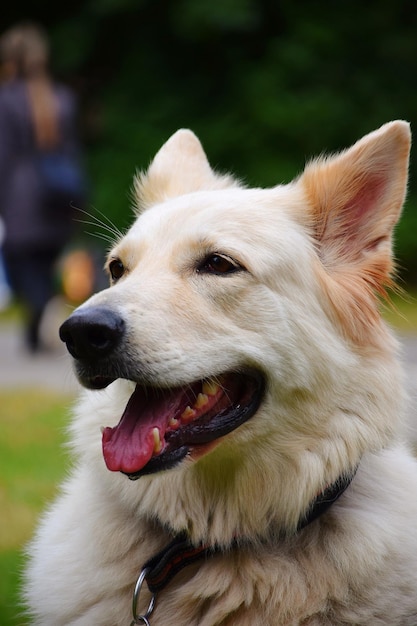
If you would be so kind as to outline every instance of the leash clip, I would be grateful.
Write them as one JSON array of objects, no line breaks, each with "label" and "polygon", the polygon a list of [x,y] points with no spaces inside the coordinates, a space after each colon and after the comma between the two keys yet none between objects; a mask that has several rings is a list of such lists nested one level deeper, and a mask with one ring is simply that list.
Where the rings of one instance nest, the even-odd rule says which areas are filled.
[{"label": "leash clip", "polygon": [[147,609],[144,614],[137,614],[137,606],[141,591],[143,583],[146,577],[150,570],[150,567],[145,567],[141,571],[136,583],[133,595],[132,607],[133,619],[130,626],[134,626],[142,624],[146,626],[150,626],[149,618],[153,611],[155,605],[156,599],[156,594],[153,594],[150,601]]}]

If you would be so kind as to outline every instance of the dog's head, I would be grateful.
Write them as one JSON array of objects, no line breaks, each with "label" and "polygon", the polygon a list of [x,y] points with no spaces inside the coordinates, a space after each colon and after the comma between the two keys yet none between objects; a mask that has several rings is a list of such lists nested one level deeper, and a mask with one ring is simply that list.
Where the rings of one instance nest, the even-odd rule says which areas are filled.
[{"label": "dog's head", "polygon": [[[374,356],[389,359],[389,337],[378,314],[377,297],[390,284],[392,269],[391,236],[405,196],[410,135],[406,122],[392,122],[368,135],[344,153],[311,162],[295,182],[270,189],[247,189],[229,177],[214,173],[198,140],[189,130],[178,131],[159,151],[147,172],[135,180],[137,219],[127,234],[112,249],[106,262],[111,285],[79,307],[61,327],[61,335],[74,359],[80,383],[91,389],[101,389],[122,378],[132,382],[130,399],[117,417],[118,424],[103,431],[103,452],[108,468],[135,477],[180,465],[186,457],[196,462],[224,446],[272,445],[281,457],[290,456],[295,448],[323,455],[323,468],[330,465],[323,443],[333,428],[332,446],[354,466],[364,449],[389,432],[389,367],[371,371]],[[349,421],[350,443],[344,439],[342,419]],[[380,426],[376,427],[371,414],[379,411]]]}]

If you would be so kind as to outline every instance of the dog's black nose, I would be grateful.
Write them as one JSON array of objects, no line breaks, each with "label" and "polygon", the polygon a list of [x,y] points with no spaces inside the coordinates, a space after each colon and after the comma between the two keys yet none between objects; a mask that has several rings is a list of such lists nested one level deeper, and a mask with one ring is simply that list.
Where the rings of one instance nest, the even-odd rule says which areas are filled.
[{"label": "dog's black nose", "polygon": [[125,326],[124,321],[119,315],[109,308],[96,306],[98,307],[90,307],[76,311],[64,322],[60,328],[59,333],[61,339],[66,345],[68,350],[73,357],[78,360],[94,360],[110,354],[119,344],[124,334]]}]

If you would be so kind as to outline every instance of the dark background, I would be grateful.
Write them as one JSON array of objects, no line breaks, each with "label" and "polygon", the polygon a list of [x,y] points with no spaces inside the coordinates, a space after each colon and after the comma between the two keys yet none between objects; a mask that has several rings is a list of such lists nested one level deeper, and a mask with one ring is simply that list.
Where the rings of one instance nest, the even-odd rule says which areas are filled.
[{"label": "dark background", "polygon": [[[102,211],[123,229],[130,221],[129,189],[136,168],[145,168],[161,144],[179,127],[191,127],[201,139],[213,167],[232,171],[251,185],[266,186],[286,182],[301,171],[308,157],[346,147],[365,134],[391,119],[406,118],[417,129],[417,3],[410,1],[376,0],[325,1],[301,0],[78,0],[56,3],[22,0],[13,4],[3,3],[0,19],[1,31],[21,20],[32,19],[44,25],[51,38],[54,76],[70,83],[79,93],[82,135],[91,183],[91,211]],[[412,157],[410,189],[404,217],[397,231],[397,254],[400,260],[402,278],[410,285],[417,285],[417,190]]]}]

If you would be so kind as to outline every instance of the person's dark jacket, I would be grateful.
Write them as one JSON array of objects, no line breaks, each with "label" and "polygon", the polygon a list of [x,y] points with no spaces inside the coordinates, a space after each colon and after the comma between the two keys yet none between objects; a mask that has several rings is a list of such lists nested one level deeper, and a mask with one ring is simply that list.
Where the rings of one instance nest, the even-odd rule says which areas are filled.
[{"label": "person's dark jacket", "polygon": [[[64,245],[70,236],[71,226],[71,212],[69,207],[55,206],[46,206],[44,199],[37,158],[38,150],[36,144],[26,85],[24,81],[16,80],[4,84],[0,89],[0,214],[4,221],[6,237],[4,246],[13,248],[22,247],[36,249],[50,246],[57,247]],[[54,90],[56,98],[61,142],[60,149],[74,155],[78,155],[78,147],[76,131],[76,109],[74,97],[71,91],[63,86],[55,86]]]}]

